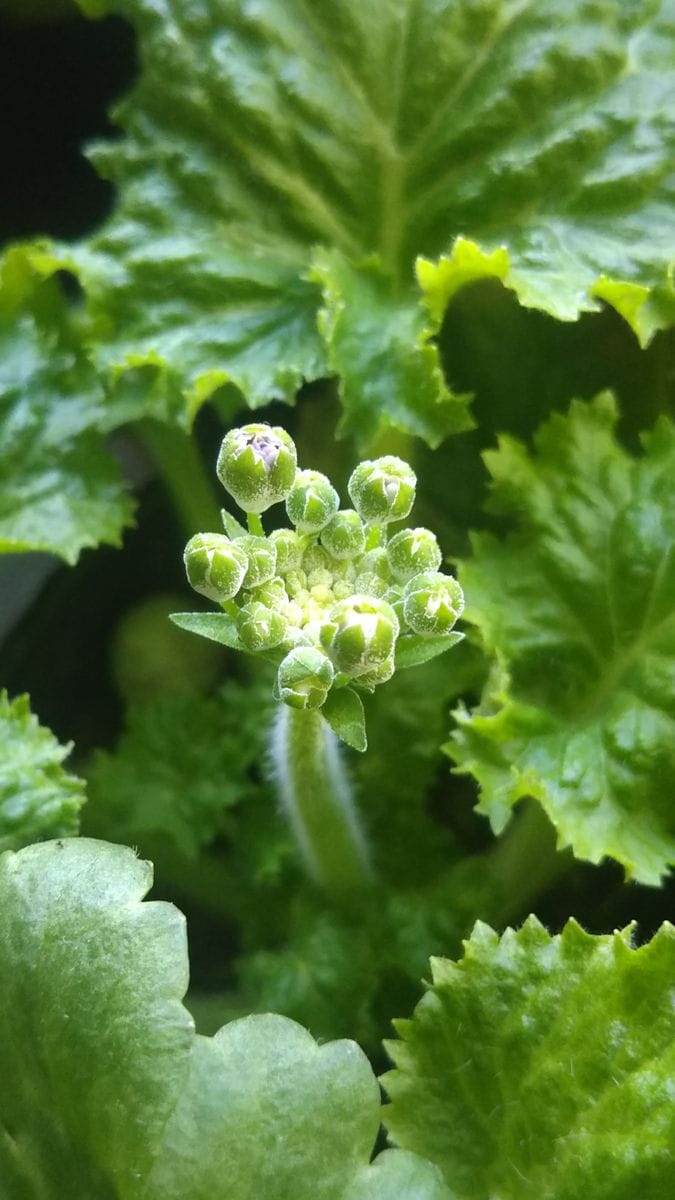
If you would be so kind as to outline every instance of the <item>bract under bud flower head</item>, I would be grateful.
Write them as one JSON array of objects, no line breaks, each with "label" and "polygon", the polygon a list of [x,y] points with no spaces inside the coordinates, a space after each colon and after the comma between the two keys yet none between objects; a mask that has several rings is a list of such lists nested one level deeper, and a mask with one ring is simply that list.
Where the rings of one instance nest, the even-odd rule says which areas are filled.
[{"label": "bract under bud flower head", "polygon": [[435,535],[427,528],[408,528],[400,531],[393,536],[387,546],[387,557],[392,574],[399,582],[406,582],[417,574],[430,571],[437,571],[442,561],[442,554]]},{"label": "bract under bud flower head", "polygon": [[244,549],[224,535],[212,533],[198,533],[191,538],[184,551],[184,562],[189,583],[196,591],[214,601],[221,602],[231,599],[238,593],[243,583],[249,564],[247,555]]},{"label": "bract under bud flower head", "polygon": [[285,617],[280,613],[267,607],[258,601],[252,600],[240,609],[237,624],[237,630],[241,641],[245,648],[251,651],[260,651],[274,648],[284,640],[287,630],[287,623]]},{"label": "bract under bud flower head", "polygon": [[379,666],[392,655],[399,629],[399,623],[393,608],[385,601],[372,596],[357,594],[335,604],[320,627],[320,641],[338,671],[356,678]]},{"label": "bract under bud flower head", "polygon": [[345,509],[337,512],[321,533],[321,544],[332,557],[340,561],[352,559],[362,554],[365,546],[365,533],[362,520],[354,509]]},{"label": "bract under bud flower head", "polygon": [[412,578],[406,586],[404,592],[403,609],[405,621],[414,632],[423,636],[435,636],[450,632],[463,610],[464,602],[462,589],[456,578],[437,572],[423,572]]},{"label": "bract under bud flower head", "polygon": [[277,572],[282,575],[289,571],[300,569],[305,546],[304,540],[296,531],[285,528],[275,530],[269,534],[268,541],[275,547],[277,554]]},{"label": "bract under bud flower head", "polygon": [[316,534],[326,526],[339,508],[339,496],[327,477],[318,471],[310,470],[302,470],[297,473],[292,487],[286,499],[286,510],[289,518],[299,532],[307,534]]},{"label": "bract under bud flower head", "polygon": [[259,514],[265,511],[272,505],[285,499],[292,487],[297,469],[297,456],[294,442],[284,429],[264,424],[252,424],[229,431],[223,440],[217,462],[217,474],[226,489],[245,512]]},{"label": "bract under bud flower head", "polygon": [[289,706],[299,709],[311,709],[321,707],[334,680],[334,671],[332,663],[325,653],[316,647],[308,646],[297,646],[290,651],[279,666],[276,684],[276,696]]},{"label": "bract under bud flower head", "polygon": [[276,573],[276,548],[267,538],[249,534],[238,539],[236,544],[242,547],[248,557],[248,568],[243,583],[244,588],[255,588],[272,579]]},{"label": "bract under bud flower head", "polygon": [[356,510],[366,523],[386,524],[404,518],[409,514],[415,499],[416,477],[411,467],[401,459],[393,456],[386,456],[375,460],[367,460],[357,466],[348,481],[348,491]]}]

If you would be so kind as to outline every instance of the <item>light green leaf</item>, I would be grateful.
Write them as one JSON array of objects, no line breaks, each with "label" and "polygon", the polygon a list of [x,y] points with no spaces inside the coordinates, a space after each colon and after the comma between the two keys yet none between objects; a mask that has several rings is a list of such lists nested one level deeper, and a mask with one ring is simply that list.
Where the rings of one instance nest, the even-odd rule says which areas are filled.
[{"label": "light green leaf", "polygon": [[571,845],[576,855],[596,862],[606,855],[616,858],[639,881],[656,885],[675,858],[675,687],[675,429],[664,418],[644,441],[644,454],[634,460],[614,438],[615,404],[606,393],[589,404],[574,402],[567,417],[553,416],[539,431],[534,455],[512,438],[501,438],[499,449],[484,455],[493,480],[492,509],[510,515],[516,528],[503,541],[482,534],[474,539],[474,556],[461,566],[460,577],[468,600],[464,616],[480,628],[486,647],[500,662],[488,684],[482,705],[472,713],[457,712],[458,727],[446,749],[462,771],[473,773],[481,787],[480,811],[486,813],[497,833],[506,825],[512,804],[527,794],[539,800],[558,832],[560,846]]},{"label": "light green leaf", "polygon": [[127,1200],[141,1195],[139,1184],[148,1173],[188,1068],[194,1027],[180,1001],[188,982],[184,921],[176,909],[164,903],[140,904],[151,883],[150,864],[139,862],[130,849],[80,839],[68,839],[30,847],[0,857],[0,1127],[0,1190],[6,1199],[83,1200]]},{"label": "light green leaf", "polygon": [[396,669],[406,669],[420,665],[444,653],[463,639],[465,635],[456,631],[449,634],[429,637],[412,634],[405,634],[396,641]]},{"label": "light green leaf", "polygon": [[254,1195],[277,1200],[395,1200],[416,1176],[419,1200],[449,1200],[431,1167],[405,1156],[388,1156],[370,1169],[368,1163],[380,1116],[379,1088],[364,1054],[352,1041],[319,1046],[304,1029],[283,1018],[267,1015],[233,1022],[211,1039],[195,1037],[191,1019],[181,1002],[188,976],[184,921],[175,908],[162,902],[140,903],[151,883],[151,868],[127,849],[85,839],[66,839],[2,855],[0,865],[0,1187],[6,1200],[172,1200],[247,1200]]},{"label": "light green leaf", "polygon": [[138,84],[117,115],[128,136],[95,152],[97,165],[119,187],[120,206],[108,225],[85,245],[62,251],[62,262],[79,275],[87,294],[98,362],[116,379],[145,363],[169,393],[183,392],[186,418],[223,383],[235,383],[253,407],[274,396],[290,399],[302,380],[338,370],[347,428],[367,440],[387,421],[436,443],[449,432],[467,427],[466,397],[453,395],[443,380],[434,339],[450,296],[474,280],[492,275],[514,289],[521,302],[567,320],[605,300],[616,305],[644,341],[673,318],[675,303],[668,272],[675,232],[672,198],[672,43],[673,0],[437,0],[376,0],[366,5],[347,0],[321,6],[295,0],[180,5],[166,0],[109,0],[138,29],[142,70]]},{"label": "light green leaf", "polygon": [[461,961],[432,960],[433,983],[410,1020],[395,1023],[401,1040],[387,1044],[396,1068],[382,1080],[392,1101],[384,1119],[396,1143],[419,1152],[438,1164],[461,1200],[483,1200],[488,1195],[508,1200],[537,1196],[543,1200],[635,1200],[661,1200],[671,1189],[675,1112],[672,1101],[675,1052],[672,987],[675,964],[675,929],[666,923],[647,946],[631,950],[629,931],[595,938],[570,921],[560,936],[551,937],[533,916],[518,932],[508,929],[502,938],[478,922]]},{"label": "light green leaf", "polygon": [[80,810],[85,800],[83,782],[60,766],[73,747],[60,745],[49,730],[39,725],[37,718],[31,713],[28,696],[21,696],[10,702],[5,692],[0,692],[0,851],[15,849],[45,838],[64,837],[78,833]]},{"label": "light green leaf", "polygon": [[120,546],[123,528],[131,522],[133,502],[124,489],[117,464],[104,448],[101,432],[104,421],[103,396],[94,371],[81,354],[58,335],[56,328],[39,328],[33,316],[27,312],[0,327],[0,551],[44,550],[58,555],[73,564],[83,548],[105,542]]},{"label": "light green leaf", "polygon": [[321,710],[324,717],[338,738],[357,751],[364,752],[367,747],[367,742],[363,704],[358,694],[352,688],[347,687],[336,690],[331,690]]},{"label": "light green leaf", "polygon": [[228,613],[204,612],[194,613],[176,613],[170,614],[170,620],[180,628],[239,651],[246,652],[240,641],[237,630],[236,621]]}]

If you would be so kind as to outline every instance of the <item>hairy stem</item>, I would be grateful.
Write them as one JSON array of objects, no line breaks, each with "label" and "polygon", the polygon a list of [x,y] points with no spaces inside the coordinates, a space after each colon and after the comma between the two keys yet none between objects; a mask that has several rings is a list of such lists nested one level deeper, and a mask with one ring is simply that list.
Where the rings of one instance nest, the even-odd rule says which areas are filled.
[{"label": "hairy stem", "polygon": [[480,915],[491,923],[501,925],[524,918],[539,896],[566,874],[576,863],[570,851],[557,852],[555,831],[540,805],[534,800],[528,800],[521,806],[509,828],[486,858],[486,868],[489,872],[494,894],[494,914]]},{"label": "hairy stem", "polygon": [[297,710],[280,703],[275,716],[271,741],[272,764],[282,804],[308,872],[312,879],[336,900],[345,902],[371,884],[372,878],[366,844],[352,799],[350,784],[340,757],[337,739],[318,710]]}]

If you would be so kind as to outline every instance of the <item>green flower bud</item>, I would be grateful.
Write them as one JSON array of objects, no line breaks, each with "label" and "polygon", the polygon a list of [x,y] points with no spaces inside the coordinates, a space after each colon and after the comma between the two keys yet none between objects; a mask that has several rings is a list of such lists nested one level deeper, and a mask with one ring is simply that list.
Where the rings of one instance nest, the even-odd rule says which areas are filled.
[{"label": "green flower bud", "polygon": [[287,623],[285,617],[256,600],[251,600],[240,609],[237,624],[238,633],[241,641],[245,648],[251,651],[260,651],[274,648],[284,640],[287,630]]},{"label": "green flower bud", "polygon": [[289,519],[301,533],[314,534],[322,530],[332,519],[339,507],[339,496],[327,477],[318,471],[310,470],[302,470],[297,473],[291,490],[286,499],[286,509]]},{"label": "green flower bud", "polygon": [[267,538],[248,534],[237,540],[237,544],[246,552],[248,559],[248,569],[244,578],[243,586],[248,589],[256,588],[272,579],[276,573],[276,548]]},{"label": "green flower bud", "polygon": [[243,584],[249,564],[249,560],[244,548],[224,535],[212,533],[198,533],[192,537],[185,547],[184,560],[188,580],[196,591],[214,601],[223,602],[232,598],[237,594]]},{"label": "green flower bud", "polygon": [[404,610],[403,612],[404,602],[404,589],[402,585],[394,584],[387,588],[384,594],[384,597],[394,610],[401,625],[405,625]]},{"label": "green flower bud", "polygon": [[294,443],[284,429],[263,424],[251,424],[231,431],[224,437],[217,460],[217,474],[226,489],[245,512],[260,514],[272,505],[285,499],[293,485],[297,468],[297,456]]},{"label": "green flower bud", "polygon": [[392,655],[399,628],[399,624],[394,611],[384,600],[370,596],[358,594],[335,604],[322,624],[320,630],[320,641],[338,671],[354,677],[362,675],[379,666]]},{"label": "green flower bud", "polygon": [[273,530],[268,536],[268,540],[275,548],[277,552],[276,569],[281,576],[290,571],[300,569],[305,548],[305,540],[296,531],[285,528]]},{"label": "green flower bud", "polygon": [[320,539],[322,545],[331,556],[338,560],[351,560],[362,554],[365,546],[365,532],[361,518],[354,509],[345,509],[337,512],[326,527],[322,531]]},{"label": "green flower bud", "polygon": [[307,577],[317,571],[326,571],[330,572],[331,564],[330,558],[326,551],[316,543],[313,543],[306,548],[303,556],[302,565],[302,569]]},{"label": "green flower bud", "polygon": [[285,582],[288,595],[293,599],[307,590],[307,578],[306,573],[302,570],[294,570],[287,573]]},{"label": "green flower bud", "polygon": [[386,550],[384,547],[378,547],[371,550],[361,557],[357,565],[357,575],[365,573],[378,575],[389,586],[393,581]]},{"label": "green flower bud", "polygon": [[412,578],[405,587],[403,607],[405,621],[414,632],[423,636],[441,635],[450,632],[462,612],[464,605],[463,593],[460,585],[456,579],[438,572],[423,572]]},{"label": "green flower bud", "polygon": [[318,648],[310,646],[296,646],[288,653],[279,666],[275,690],[276,697],[295,709],[312,709],[320,707],[325,700],[334,678],[334,670],[330,659]]},{"label": "green flower bud", "polygon": [[404,529],[395,534],[388,543],[386,552],[391,572],[398,581],[404,583],[421,572],[436,572],[442,563],[442,554],[435,535],[429,529],[421,528]]},{"label": "green flower bud", "polygon": [[366,523],[386,524],[407,517],[415,499],[416,477],[411,467],[401,459],[393,456],[386,456],[372,461],[368,460],[358,465],[350,477],[348,491],[356,510]]},{"label": "green flower bud", "polygon": [[263,604],[267,607],[282,614],[287,615],[289,600],[284,581],[279,576],[275,576],[254,590],[251,599]]},{"label": "green flower bud", "polygon": [[352,591],[365,594],[371,596],[383,597],[388,589],[388,583],[379,575],[371,571],[365,571],[357,574]]}]

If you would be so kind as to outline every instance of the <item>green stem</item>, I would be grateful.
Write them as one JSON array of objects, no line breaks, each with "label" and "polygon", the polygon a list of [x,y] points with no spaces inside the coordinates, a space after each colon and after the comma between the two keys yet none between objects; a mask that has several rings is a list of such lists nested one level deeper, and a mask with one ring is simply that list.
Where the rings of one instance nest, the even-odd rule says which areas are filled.
[{"label": "green stem", "polygon": [[143,420],[138,427],[140,435],[161,476],[186,535],[190,537],[196,532],[220,529],[222,524],[218,506],[194,439],[175,426],[151,420]]},{"label": "green stem", "polygon": [[359,824],[348,779],[340,757],[337,739],[318,710],[297,710],[280,703],[275,717],[271,741],[272,764],[282,803],[308,872],[312,879],[335,899],[344,903],[373,883],[365,840]]},{"label": "green stem", "polygon": [[485,857],[485,869],[494,899],[493,912],[481,914],[482,919],[501,926],[524,918],[537,898],[573,867],[575,861],[570,851],[559,852],[556,848],[556,837],[554,829],[539,803],[534,800],[526,800],[517,813],[511,826],[493,849]]},{"label": "green stem", "polygon": [[253,513],[246,513],[248,532],[254,536],[263,537],[265,536],[261,515]]}]

